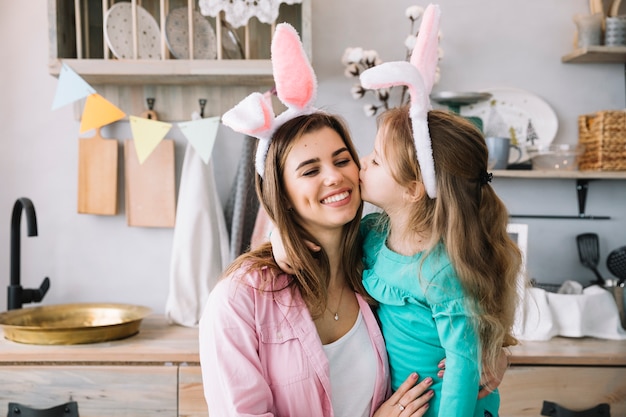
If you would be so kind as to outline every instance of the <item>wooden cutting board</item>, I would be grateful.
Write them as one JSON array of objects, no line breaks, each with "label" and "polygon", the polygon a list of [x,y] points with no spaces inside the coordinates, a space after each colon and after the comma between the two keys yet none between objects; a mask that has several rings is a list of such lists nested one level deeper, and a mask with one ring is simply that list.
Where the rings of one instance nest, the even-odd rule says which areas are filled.
[{"label": "wooden cutting board", "polygon": [[104,139],[100,133],[99,127],[93,137],[79,140],[78,195],[78,213],[104,215],[117,215],[118,148],[118,141],[114,139]]},{"label": "wooden cutting board", "polygon": [[[155,149],[141,165],[139,161],[133,140],[125,140],[124,145],[125,175],[125,202],[127,222],[128,226],[147,227],[175,227],[175,153],[174,140],[164,138]],[[150,112],[152,120],[156,120],[155,112]]]}]

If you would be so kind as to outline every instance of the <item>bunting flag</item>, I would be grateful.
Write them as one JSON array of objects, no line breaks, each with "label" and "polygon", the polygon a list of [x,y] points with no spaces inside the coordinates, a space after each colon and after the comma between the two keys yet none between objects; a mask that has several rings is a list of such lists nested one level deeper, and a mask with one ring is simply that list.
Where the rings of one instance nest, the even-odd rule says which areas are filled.
[{"label": "bunting flag", "polygon": [[139,162],[141,165],[145,161],[163,139],[172,127],[172,124],[140,117],[133,116],[129,116],[131,129],[134,141],[135,147]]},{"label": "bunting flag", "polygon": [[97,92],[75,72],[63,62],[60,72],[57,87],[51,110],[55,110],[66,105],[89,96]]},{"label": "bunting flag", "polygon": [[220,121],[220,117],[212,117],[207,118],[178,123],[177,125],[191,145],[201,158],[205,164],[208,164],[215,142]]},{"label": "bunting flag", "polygon": [[95,93],[88,96],[83,110],[83,114],[81,120],[80,133],[83,133],[89,130],[98,128],[122,119],[127,115],[124,112],[97,93]]}]

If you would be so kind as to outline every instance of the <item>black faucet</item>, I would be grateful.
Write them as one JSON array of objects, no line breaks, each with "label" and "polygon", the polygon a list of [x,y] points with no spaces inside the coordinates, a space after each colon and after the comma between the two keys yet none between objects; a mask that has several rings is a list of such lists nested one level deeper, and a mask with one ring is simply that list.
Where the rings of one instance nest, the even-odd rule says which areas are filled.
[{"label": "black faucet", "polygon": [[27,198],[23,197],[16,200],[13,208],[11,224],[11,260],[10,269],[11,275],[8,290],[8,301],[7,305],[9,310],[22,308],[23,304],[34,302],[40,302],[50,287],[50,281],[48,277],[44,279],[39,289],[23,289],[20,283],[20,225],[22,210],[26,215],[27,232],[28,236],[37,236],[37,225],[35,211],[32,201]]}]

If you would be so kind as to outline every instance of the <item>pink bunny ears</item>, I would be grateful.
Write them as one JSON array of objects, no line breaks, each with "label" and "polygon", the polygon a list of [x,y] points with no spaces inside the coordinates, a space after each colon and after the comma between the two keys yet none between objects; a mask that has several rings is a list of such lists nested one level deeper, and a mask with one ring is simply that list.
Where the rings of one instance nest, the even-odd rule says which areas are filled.
[{"label": "pink bunny ears", "polygon": [[277,96],[288,108],[278,116],[274,116],[270,94],[252,93],[222,116],[222,123],[236,131],[259,139],[256,154],[255,167],[258,174],[263,178],[264,174],[265,161],[272,137],[277,128],[289,120],[301,115],[311,114],[318,109],[311,107],[316,97],[317,89],[317,80],[295,28],[286,23],[277,25],[272,41],[271,50],[271,57]]},{"label": "pink bunny ears", "polygon": [[425,10],[418,34],[416,43],[411,56],[410,62],[401,61],[384,63],[364,71],[360,77],[362,86],[371,89],[387,88],[398,85],[407,85],[411,99],[409,112],[411,119],[417,159],[420,167],[426,192],[430,198],[436,198],[436,178],[431,139],[428,128],[427,115],[431,107],[429,96],[435,81],[438,56],[438,37],[440,13],[439,6],[431,4]]}]

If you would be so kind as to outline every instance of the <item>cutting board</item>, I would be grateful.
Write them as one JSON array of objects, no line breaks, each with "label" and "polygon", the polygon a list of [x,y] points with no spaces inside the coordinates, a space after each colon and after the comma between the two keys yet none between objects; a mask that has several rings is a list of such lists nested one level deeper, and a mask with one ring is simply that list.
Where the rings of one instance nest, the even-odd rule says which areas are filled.
[{"label": "cutting board", "polygon": [[[125,175],[125,202],[127,222],[128,226],[145,227],[175,227],[175,151],[174,140],[164,138],[141,165],[139,161],[133,140],[125,140],[124,145]],[[152,119],[156,120],[155,112],[150,112]]]},{"label": "cutting board", "polygon": [[104,139],[100,133],[100,128],[97,128],[95,136],[79,140],[78,195],[78,213],[102,215],[117,215],[118,141],[114,139]]}]

